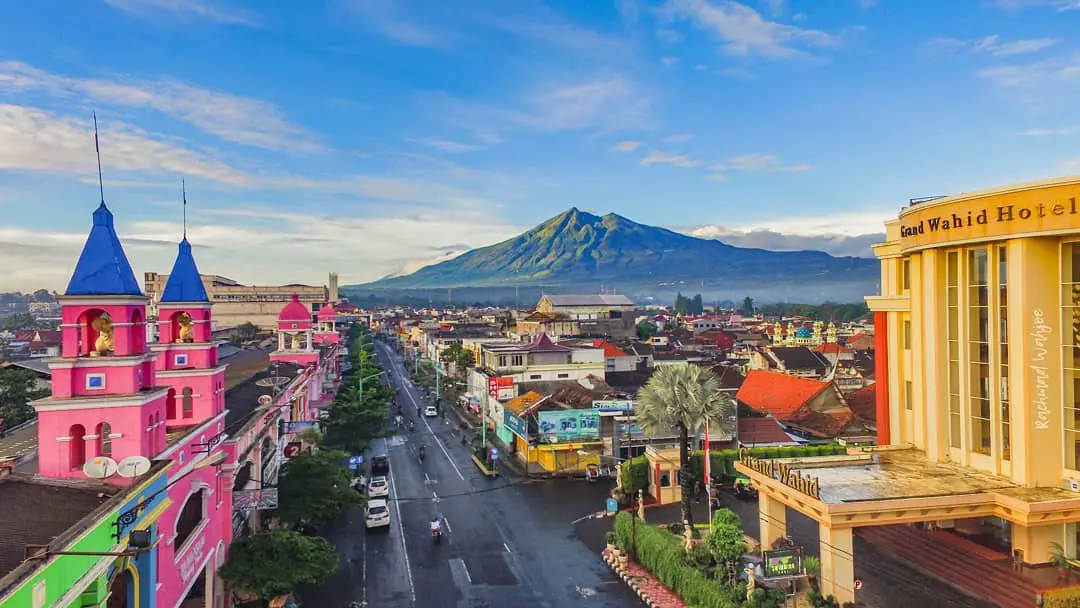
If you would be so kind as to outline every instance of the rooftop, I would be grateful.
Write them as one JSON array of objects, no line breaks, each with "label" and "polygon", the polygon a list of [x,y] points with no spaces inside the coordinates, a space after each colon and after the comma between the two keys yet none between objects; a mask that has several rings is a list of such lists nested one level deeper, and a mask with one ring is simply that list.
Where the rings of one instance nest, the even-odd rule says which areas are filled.
[{"label": "rooftop", "polygon": [[543,296],[549,299],[553,306],[566,306],[570,307],[577,306],[633,306],[634,302],[624,295],[549,295]]},{"label": "rooftop", "polygon": [[160,299],[161,302],[209,302],[209,298],[192,254],[192,248],[185,236],[179,244],[178,253]]},{"label": "rooftop", "polygon": [[272,395],[288,386],[303,367],[290,363],[278,362],[271,366],[267,365],[258,371],[230,387],[225,394],[227,413],[225,421],[225,428],[231,433],[235,433],[237,426],[242,424],[251,413],[259,407],[258,400],[261,395]]},{"label": "rooftop", "polygon": [[103,201],[93,214],[93,224],[65,293],[70,296],[118,295],[140,296],[142,293],[116,232],[112,214]]},{"label": "rooftop", "polygon": [[10,474],[0,478],[0,502],[3,506],[3,516],[0,520],[0,576],[9,573],[22,563],[26,544],[44,545],[52,541],[121,491],[119,487],[90,480],[68,481],[49,481],[19,474]]}]

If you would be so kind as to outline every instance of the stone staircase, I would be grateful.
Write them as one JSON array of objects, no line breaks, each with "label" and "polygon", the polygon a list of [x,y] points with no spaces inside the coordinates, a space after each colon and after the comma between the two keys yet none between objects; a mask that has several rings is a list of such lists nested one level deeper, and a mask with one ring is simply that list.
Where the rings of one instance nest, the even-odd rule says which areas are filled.
[{"label": "stone staircase", "polygon": [[927,532],[904,525],[892,525],[860,528],[855,531],[857,535],[883,553],[894,556],[929,576],[936,578],[973,596],[993,603],[1005,608],[1033,608],[1036,604],[1037,587],[1034,583],[1013,571],[1009,558],[948,532]]}]

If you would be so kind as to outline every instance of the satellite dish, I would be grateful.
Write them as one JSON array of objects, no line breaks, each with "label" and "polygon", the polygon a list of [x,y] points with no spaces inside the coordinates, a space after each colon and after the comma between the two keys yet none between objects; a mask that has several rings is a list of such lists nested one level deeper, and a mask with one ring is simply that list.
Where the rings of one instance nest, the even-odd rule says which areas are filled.
[{"label": "satellite dish", "polygon": [[127,457],[121,460],[117,465],[117,474],[126,478],[132,478],[140,476],[146,473],[151,468],[151,461],[145,457],[136,455]]},{"label": "satellite dish", "polygon": [[258,399],[259,405],[264,406],[271,404],[273,400],[272,396],[268,395],[261,395]]},{"label": "satellite dish", "polygon": [[96,479],[105,479],[116,474],[118,470],[117,462],[111,458],[107,457],[96,457],[86,462],[83,466],[83,471],[88,477]]}]

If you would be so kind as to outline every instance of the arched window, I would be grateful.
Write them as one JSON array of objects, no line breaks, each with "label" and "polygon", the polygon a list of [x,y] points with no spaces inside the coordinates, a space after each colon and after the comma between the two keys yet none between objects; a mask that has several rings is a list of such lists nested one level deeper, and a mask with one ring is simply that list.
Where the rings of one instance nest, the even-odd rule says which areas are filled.
[{"label": "arched window", "polygon": [[204,503],[207,489],[203,488],[190,495],[183,506],[176,523],[176,534],[173,545],[177,553],[180,549],[203,520],[205,516]]},{"label": "arched window", "polygon": [[146,328],[144,322],[143,311],[136,309],[132,311],[130,320],[131,326],[130,343],[130,354],[140,354],[146,351]]},{"label": "arched window", "polygon": [[97,456],[112,457],[111,426],[108,422],[103,422],[98,424],[96,428],[97,440]]},{"label": "arched window", "polygon": [[69,430],[69,468],[74,469],[81,468],[86,461],[85,452],[85,439],[86,431],[83,425],[76,424],[71,426]]},{"label": "arched window", "polygon": [[183,418],[193,418],[193,390],[189,387],[185,387],[182,391],[182,412]]},{"label": "arched window", "polygon": [[176,403],[176,392],[175,388],[169,388],[166,398],[166,420],[175,420],[177,416]]}]

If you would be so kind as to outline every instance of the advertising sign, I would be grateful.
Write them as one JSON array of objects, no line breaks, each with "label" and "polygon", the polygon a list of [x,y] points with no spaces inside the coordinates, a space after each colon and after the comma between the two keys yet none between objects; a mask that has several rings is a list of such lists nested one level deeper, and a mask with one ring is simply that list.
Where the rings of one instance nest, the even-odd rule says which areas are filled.
[{"label": "advertising sign", "polygon": [[502,377],[492,376],[488,378],[488,394],[490,398],[502,401],[515,397],[514,390],[514,381],[513,377]]},{"label": "advertising sign", "polygon": [[596,400],[592,402],[592,408],[600,412],[620,412],[633,411],[634,407],[634,402],[631,400]]},{"label": "advertising sign", "polygon": [[763,552],[763,574],[765,578],[769,578],[795,576],[802,574],[802,558],[801,547],[788,548]]},{"label": "advertising sign", "polygon": [[539,424],[540,434],[548,438],[554,438],[561,441],[599,438],[599,413],[596,409],[568,410],[546,411],[539,413]]},{"label": "advertising sign", "polygon": [[527,440],[526,427],[525,421],[515,415],[510,411],[504,409],[504,426],[513,433],[524,440]]}]

